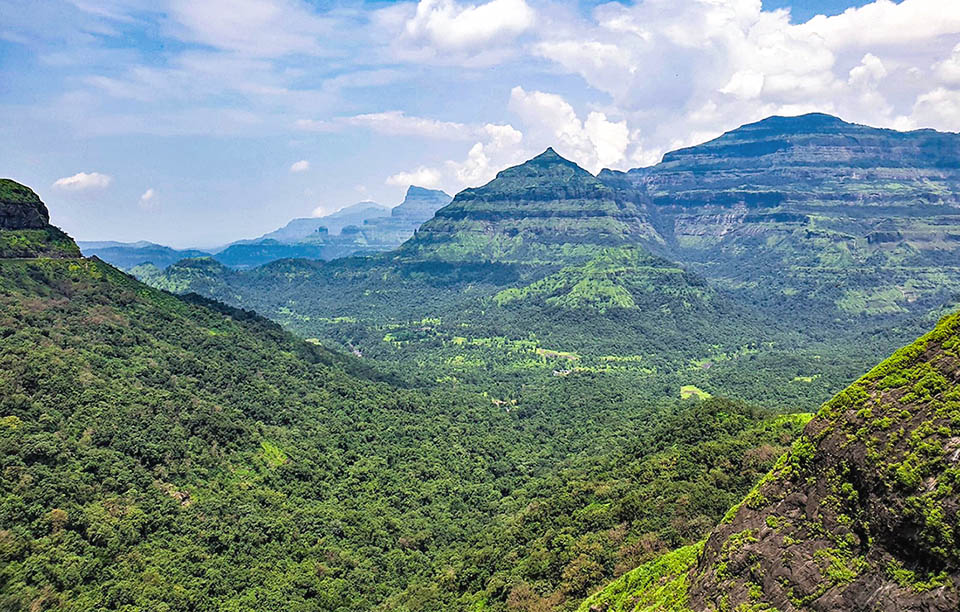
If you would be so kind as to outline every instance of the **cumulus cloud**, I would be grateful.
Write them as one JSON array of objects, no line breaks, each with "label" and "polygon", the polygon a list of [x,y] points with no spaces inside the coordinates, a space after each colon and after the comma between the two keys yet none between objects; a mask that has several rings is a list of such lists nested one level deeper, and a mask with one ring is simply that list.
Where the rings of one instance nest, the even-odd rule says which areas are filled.
[{"label": "cumulus cloud", "polygon": [[494,40],[514,37],[530,28],[534,22],[534,10],[523,0],[494,0],[480,5],[460,4],[452,0],[419,0],[415,14],[405,23],[404,34],[411,39],[425,42],[439,49],[462,50],[489,43]]},{"label": "cumulus cloud", "polygon": [[945,85],[960,85],[960,42],[953,49],[949,57],[937,63],[932,67],[938,80]]},{"label": "cumulus cloud", "polygon": [[301,173],[309,170],[310,166],[310,162],[306,160],[299,160],[291,165],[289,169],[291,173]]},{"label": "cumulus cloud", "polygon": [[[793,23],[788,10],[764,11],[760,0],[646,0],[640,3],[609,3],[598,6],[589,17],[546,29],[530,50],[564,71],[581,76],[588,85],[611,99],[601,110],[625,120],[630,128],[626,155],[621,158],[622,132],[597,120],[594,125],[606,127],[603,161],[651,161],[657,153],[774,114],[794,114],[816,110],[837,114],[848,120],[892,127],[927,124],[958,130],[960,125],[953,112],[954,91],[960,83],[960,3],[953,0],[878,0],[835,16],[818,16],[802,24]],[[604,162],[590,158],[586,123],[580,131],[568,108],[540,97],[522,94],[511,98],[511,106],[520,99],[530,106],[546,105],[542,117],[557,126],[557,136],[586,165]]]},{"label": "cumulus cloud", "polygon": [[960,131],[960,91],[952,90],[941,87],[919,96],[914,106],[912,116],[910,120],[911,127],[927,127],[947,131]]},{"label": "cumulus cloud", "polygon": [[99,189],[103,189],[109,186],[112,182],[112,177],[108,175],[96,172],[86,173],[80,172],[72,176],[60,178],[54,182],[53,187],[69,191],[83,191]]},{"label": "cumulus cloud", "polygon": [[422,166],[410,172],[399,172],[390,176],[386,180],[386,185],[403,186],[416,185],[426,187],[437,187],[441,184],[442,176],[440,172],[435,169]]},{"label": "cumulus cloud", "polygon": [[630,142],[630,132],[625,121],[611,122],[604,113],[596,111],[590,112],[585,120],[581,121],[574,109],[564,98],[559,95],[537,91],[528,92],[519,86],[512,88],[509,107],[522,118],[525,128],[532,132],[539,140],[553,143],[558,153],[573,159],[592,172],[596,172],[605,167],[614,165],[623,160]]}]

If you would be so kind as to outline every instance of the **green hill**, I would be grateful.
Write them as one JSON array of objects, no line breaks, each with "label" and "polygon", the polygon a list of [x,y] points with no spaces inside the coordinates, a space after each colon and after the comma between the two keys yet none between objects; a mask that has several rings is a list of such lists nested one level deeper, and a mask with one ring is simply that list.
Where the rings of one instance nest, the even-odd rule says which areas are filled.
[{"label": "green hill", "polygon": [[[513,400],[522,386],[570,374],[611,373],[674,388],[669,395],[679,394],[680,386],[705,384],[713,364],[771,347],[779,323],[733,301],[670,261],[650,253],[635,243],[652,230],[641,218],[634,203],[550,149],[530,161],[505,170],[484,187],[464,191],[420,228],[414,237],[393,253],[323,262],[281,260],[253,270],[232,271],[209,260],[184,260],[159,275],[144,269],[144,280],[174,292],[194,291],[268,316],[304,337],[316,339],[375,361],[401,376],[430,377],[421,384],[461,385]],[[780,371],[780,385],[751,381],[739,396],[756,399],[769,388],[780,402],[806,393],[809,387],[797,382],[795,367],[771,364],[770,370]],[[852,373],[833,370],[825,375],[843,381]],[[797,336],[786,331],[781,337],[793,342]]]}]

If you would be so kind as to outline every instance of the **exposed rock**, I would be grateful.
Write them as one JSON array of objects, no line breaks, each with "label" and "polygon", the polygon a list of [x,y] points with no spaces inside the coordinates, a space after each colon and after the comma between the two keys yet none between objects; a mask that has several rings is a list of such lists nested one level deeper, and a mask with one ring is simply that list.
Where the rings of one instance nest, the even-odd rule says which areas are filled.
[{"label": "exposed rock", "polygon": [[69,258],[80,257],[80,251],[72,239],[59,229],[49,224],[49,215],[46,207],[36,194],[29,188],[9,179],[0,179],[0,258]]},{"label": "exposed rock", "polygon": [[895,354],[822,408],[793,449],[709,537],[697,566],[690,575],[690,607],[697,610],[759,609],[769,605],[784,612],[799,610],[896,610],[951,611],[960,609],[960,494],[955,486],[960,473],[954,461],[960,442],[960,313],[944,319],[936,330]]},{"label": "exposed rock", "polygon": [[37,195],[30,188],[9,179],[0,179],[0,229],[16,230],[27,229],[43,229],[49,225],[49,215],[46,207]]}]

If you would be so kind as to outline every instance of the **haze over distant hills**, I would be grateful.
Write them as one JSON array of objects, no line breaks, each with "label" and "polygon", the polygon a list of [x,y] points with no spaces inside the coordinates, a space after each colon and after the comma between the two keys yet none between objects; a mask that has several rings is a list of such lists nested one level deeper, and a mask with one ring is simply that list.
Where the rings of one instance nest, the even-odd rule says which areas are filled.
[{"label": "haze over distant hills", "polygon": [[410,186],[403,202],[392,209],[371,201],[360,202],[343,208],[336,212],[325,216],[293,219],[285,226],[256,238],[236,241],[219,249],[206,250],[190,249],[176,249],[144,241],[130,243],[82,241],[78,243],[85,255],[98,257],[122,269],[155,272],[185,258],[212,257],[228,266],[242,268],[254,266],[285,258],[330,259],[354,254],[389,250],[398,246],[413,234],[420,224],[432,217],[433,213],[451,201],[449,196],[441,191]]}]

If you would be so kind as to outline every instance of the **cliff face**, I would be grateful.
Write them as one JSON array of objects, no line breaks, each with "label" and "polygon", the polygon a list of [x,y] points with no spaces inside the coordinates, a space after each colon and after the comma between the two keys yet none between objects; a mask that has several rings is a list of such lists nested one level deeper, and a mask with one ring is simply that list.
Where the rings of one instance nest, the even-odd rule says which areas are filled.
[{"label": "cliff face", "polygon": [[960,397],[960,316],[960,312],[943,319],[934,330],[897,352],[823,406],[790,449],[742,501],[732,508],[704,542],[670,552],[625,574],[583,602],[578,612],[803,611],[897,611],[952,612],[960,609]]},{"label": "cliff face", "polygon": [[49,215],[45,205],[30,188],[9,179],[0,179],[0,230],[42,229],[49,225]]},{"label": "cliff face", "polygon": [[49,215],[46,207],[36,194],[29,188],[9,179],[0,179],[0,259],[9,258],[35,258],[40,257],[67,258],[80,257],[80,252],[73,240],[59,229],[49,224]]},{"label": "cliff face", "polygon": [[772,606],[779,610],[955,610],[960,608],[960,385],[960,313],[944,319],[935,330],[898,352],[824,406],[792,449],[710,536],[690,579],[690,607],[696,610],[732,610],[742,606]]},{"label": "cliff face", "polygon": [[[402,203],[391,210],[391,216],[394,220],[417,226],[430,219],[438,210],[451,202],[452,198],[442,190],[433,190],[411,185],[408,189]],[[385,224],[387,220],[378,220],[375,225]]]},{"label": "cliff face", "polygon": [[852,124],[827,115],[815,114],[796,117],[774,117],[733,130],[710,142],[666,154],[661,164],[624,173],[605,171],[598,178],[622,189],[633,189],[659,238],[645,245],[755,302],[777,300],[799,313],[821,310],[835,317],[887,315],[928,310],[945,301],[960,288],[960,135],[927,130],[900,132]]}]

